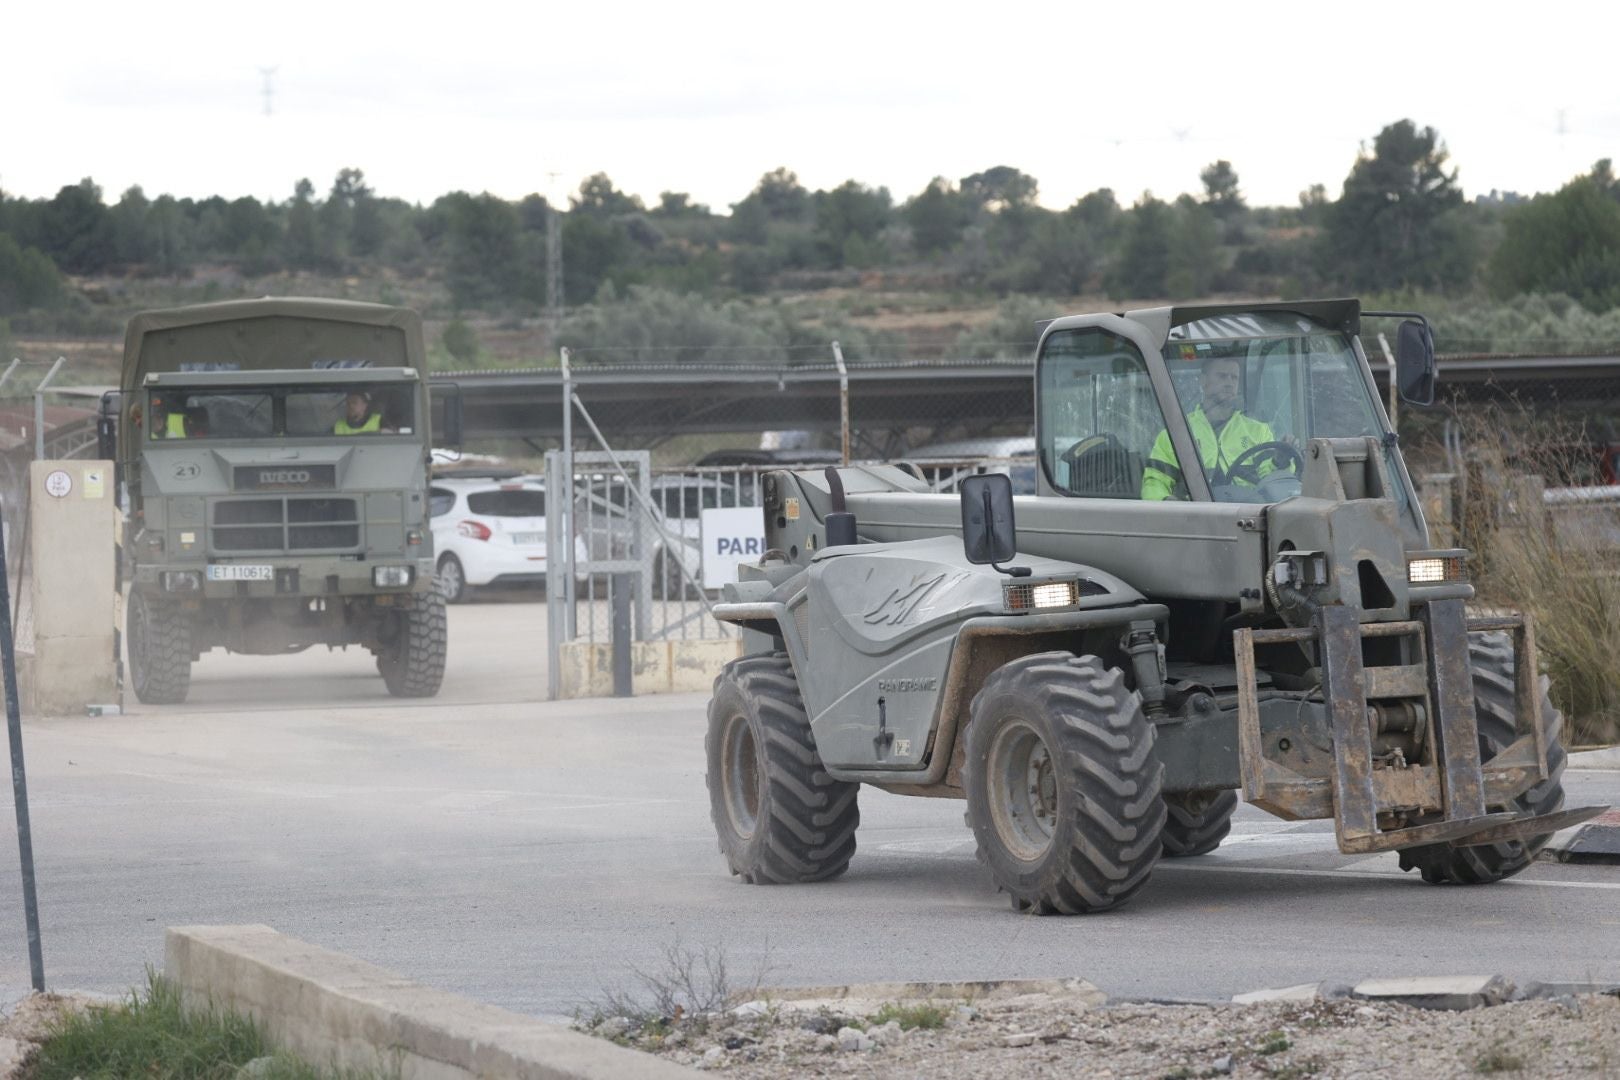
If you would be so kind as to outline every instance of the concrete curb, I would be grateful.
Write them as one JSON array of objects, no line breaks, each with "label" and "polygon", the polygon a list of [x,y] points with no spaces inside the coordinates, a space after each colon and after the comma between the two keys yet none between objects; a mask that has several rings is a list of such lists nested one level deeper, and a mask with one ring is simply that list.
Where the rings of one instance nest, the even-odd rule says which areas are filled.
[{"label": "concrete curb", "polygon": [[1598,865],[1620,865],[1620,810],[1611,810],[1592,820],[1554,834],[1537,857],[1544,861]]},{"label": "concrete curb", "polygon": [[313,1064],[377,1070],[404,1080],[450,1080],[493,1076],[541,1080],[671,1080],[699,1075],[692,1070],[583,1034],[417,984],[373,965],[280,934],[266,925],[177,927],[167,930],[164,975],[179,987],[188,1008],[226,1008],[254,1017],[274,1045],[292,1051]]},{"label": "concrete curb", "polygon": [[1566,767],[1572,769],[1620,769],[1620,745],[1601,749],[1572,753],[1568,756]]},{"label": "concrete curb", "polygon": [[883,1004],[888,1002],[941,1000],[1002,1001],[1032,995],[1078,999],[1088,1006],[1102,1005],[1109,999],[1096,985],[1081,979],[1028,979],[940,982],[894,982],[815,987],[763,988],[746,996],[753,999],[803,1004],[853,1002]]},{"label": "concrete curb", "polygon": [[1474,975],[1470,976],[1422,976],[1364,980],[1356,984],[1328,981],[1252,991],[1234,996],[1231,1001],[1238,1004],[1343,1000],[1350,999],[1379,1003],[1401,1004],[1419,1008],[1457,1011],[1503,1004],[1510,1001],[1547,1000],[1593,994],[1620,996],[1620,983],[1529,982],[1519,987],[1501,975]]}]

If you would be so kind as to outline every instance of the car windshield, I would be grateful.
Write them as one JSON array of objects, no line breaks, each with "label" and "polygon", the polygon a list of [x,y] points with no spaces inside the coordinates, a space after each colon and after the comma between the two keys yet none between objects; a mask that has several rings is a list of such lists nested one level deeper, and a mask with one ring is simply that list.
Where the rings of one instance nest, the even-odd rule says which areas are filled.
[{"label": "car windshield", "polygon": [[350,387],[289,387],[226,389],[154,388],[148,395],[147,439],[153,440],[196,439],[246,439],[270,437],[305,437],[408,435],[415,431],[416,385],[404,382],[368,384]]}]

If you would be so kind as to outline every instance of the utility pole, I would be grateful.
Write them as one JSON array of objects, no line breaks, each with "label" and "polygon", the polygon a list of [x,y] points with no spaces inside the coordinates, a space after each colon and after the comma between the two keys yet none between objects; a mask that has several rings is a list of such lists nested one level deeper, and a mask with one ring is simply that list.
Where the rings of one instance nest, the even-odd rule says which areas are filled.
[{"label": "utility pole", "polygon": [[262,80],[263,115],[269,117],[273,115],[274,77],[279,67],[259,68]]},{"label": "utility pole", "polygon": [[550,171],[548,188],[546,234],[546,295],[550,342],[553,347],[558,347],[563,311],[563,263],[562,240],[560,229],[560,211],[557,203],[556,180],[560,173]]}]

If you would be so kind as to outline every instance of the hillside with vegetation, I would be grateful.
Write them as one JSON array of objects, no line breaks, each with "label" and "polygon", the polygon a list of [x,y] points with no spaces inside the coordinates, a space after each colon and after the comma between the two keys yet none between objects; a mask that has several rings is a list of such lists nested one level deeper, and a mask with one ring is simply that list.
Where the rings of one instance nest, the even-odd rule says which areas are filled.
[{"label": "hillside with vegetation", "polygon": [[[560,343],[591,359],[785,362],[826,356],[833,337],[853,357],[1021,355],[1034,319],[1063,311],[1201,298],[1360,294],[1383,302],[1420,303],[1435,316],[1441,351],[1605,351],[1620,346],[1620,187],[1607,159],[1552,193],[1529,197],[1494,191],[1467,199],[1439,132],[1401,119],[1356,150],[1336,195],[1315,183],[1290,207],[1249,206],[1235,164],[1216,160],[1199,174],[1200,191],[1167,201],[1147,192],[1128,200],[1103,187],[1060,209],[1042,205],[1038,178],[1003,164],[954,180],[942,177],[903,199],[853,178],[829,190],[807,190],[786,167],[764,174],[745,197],[721,213],[670,190],[650,206],[600,174],[587,178],[563,208],[534,193],[515,201],[457,190],[420,206],[372,190],[360,168],[342,169],[324,194],[302,179],[286,201],[151,196],[135,186],[110,201],[90,177],[37,200],[0,195],[0,352],[58,351],[71,338],[102,343],[89,351],[105,360],[131,310],[146,306],[272,293],[332,295],[415,305],[426,314],[440,369],[551,363]],[[547,233],[554,215],[563,253],[561,332],[547,322]]]}]

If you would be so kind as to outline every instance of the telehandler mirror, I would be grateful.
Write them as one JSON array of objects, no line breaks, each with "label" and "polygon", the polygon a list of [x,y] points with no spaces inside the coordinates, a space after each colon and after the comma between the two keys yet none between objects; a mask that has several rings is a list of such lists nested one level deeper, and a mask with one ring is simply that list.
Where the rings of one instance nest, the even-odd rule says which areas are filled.
[{"label": "telehandler mirror", "polygon": [[108,391],[101,396],[97,419],[97,456],[104,460],[117,460],[117,418],[121,403],[121,395],[119,391]]},{"label": "telehandler mirror", "polygon": [[1400,324],[1397,335],[1396,356],[1396,367],[1398,386],[1402,399],[1412,404],[1422,406],[1432,405],[1435,397],[1436,371],[1433,336],[1426,321],[1409,320]]},{"label": "telehandler mirror", "polygon": [[[969,476],[961,482],[962,531],[965,556],[971,563],[995,565],[1013,558],[1017,550],[1012,487],[1008,476],[999,472]],[[1027,575],[1029,568],[1019,568]]]}]

